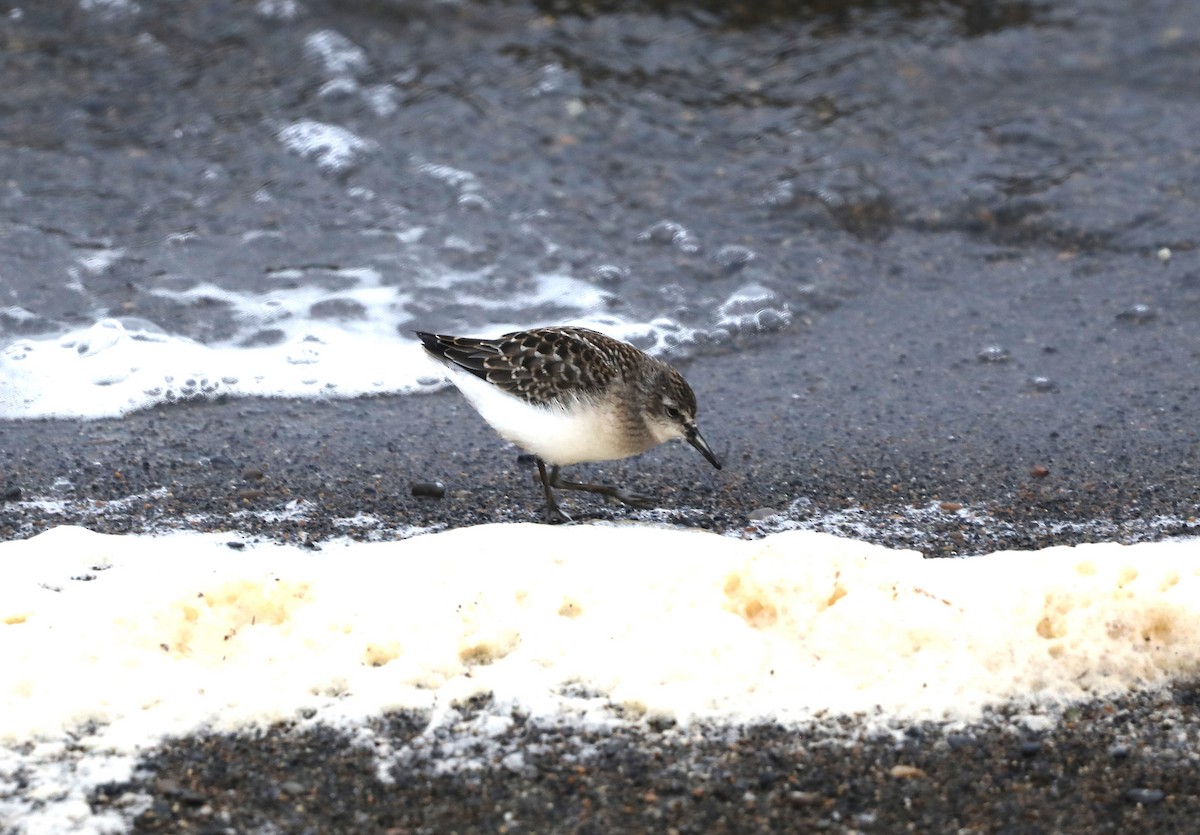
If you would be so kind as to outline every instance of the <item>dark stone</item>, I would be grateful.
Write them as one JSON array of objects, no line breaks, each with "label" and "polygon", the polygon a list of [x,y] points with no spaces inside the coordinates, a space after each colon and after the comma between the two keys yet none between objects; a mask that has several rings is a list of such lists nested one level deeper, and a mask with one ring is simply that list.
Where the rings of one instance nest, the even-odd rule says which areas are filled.
[{"label": "dark stone", "polygon": [[444,498],[446,491],[445,485],[441,482],[413,482],[410,487],[411,493],[414,497],[423,498],[440,499]]},{"label": "dark stone", "polygon": [[1128,801],[1144,805],[1157,804],[1165,798],[1165,794],[1162,790],[1149,788],[1138,787],[1129,789],[1125,792],[1125,797]]}]

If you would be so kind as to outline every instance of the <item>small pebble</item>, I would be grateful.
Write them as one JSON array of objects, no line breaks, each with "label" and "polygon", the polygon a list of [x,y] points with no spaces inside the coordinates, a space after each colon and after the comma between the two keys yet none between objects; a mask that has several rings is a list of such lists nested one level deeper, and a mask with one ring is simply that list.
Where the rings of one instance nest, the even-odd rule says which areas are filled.
[{"label": "small pebble", "polygon": [[1050,472],[1049,468],[1041,464],[1039,464],[1032,467],[1030,471],[1030,475],[1031,477],[1040,479],[1048,476]]},{"label": "small pebble", "polygon": [[199,805],[205,802],[206,796],[199,792],[182,787],[177,781],[166,779],[156,781],[155,788],[159,793],[189,805]]},{"label": "small pebble", "polygon": [[1158,259],[1165,264],[1172,258],[1172,251],[1167,247],[1162,247],[1158,249],[1157,254]]},{"label": "small pebble", "polygon": [[20,487],[15,486],[6,489],[0,499],[7,502],[10,501],[19,501],[22,497],[22,491]]},{"label": "small pebble", "polygon": [[1162,790],[1138,787],[1130,789],[1125,792],[1125,798],[1129,801],[1145,805],[1159,802],[1164,799],[1165,794]]},{"label": "small pebble", "polygon": [[787,796],[787,800],[789,804],[795,807],[802,807],[819,805],[824,802],[824,796],[816,792],[802,791],[792,791]]},{"label": "small pebble", "polygon": [[1134,324],[1144,324],[1154,320],[1157,316],[1157,312],[1148,305],[1139,303],[1133,305],[1116,315],[1117,320]]},{"label": "small pebble", "polygon": [[773,516],[779,515],[780,511],[774,508],[768,507],[761,507],[751,512],[748,516],[750,522],[762,521]]},{"label": "small pebble", "polygon": [[1042,751],[1042,743],[1038,740],[1028,740],[1021,743],[1019,750],[1022,757],[1033,757]]},{"label": "small pebble", "polygon": [[981,350],[977,355],[977,359],[983,363],[1001,363],[1008,362],[1011,358],[1010,352],[1004,347],[997,345],[990,345]]},{"label": "small pebble", "polygon": [[422,498],[443,499],[447,490],[442,482],[416,482],[411,484],[411,494],[415,497]]}]

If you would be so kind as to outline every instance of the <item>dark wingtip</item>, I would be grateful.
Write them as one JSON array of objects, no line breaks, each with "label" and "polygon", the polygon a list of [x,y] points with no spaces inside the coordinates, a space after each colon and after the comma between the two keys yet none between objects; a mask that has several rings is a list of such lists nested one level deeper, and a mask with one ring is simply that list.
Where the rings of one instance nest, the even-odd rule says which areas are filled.
[{"label": "dark wingtip", "polygon": [[426,351],[431,357],[449,367],[464,370],[487,381],[488,370],[485,361],[489,351],[481,350],[488,346],[488,340],[476,340],[418,331],[413,331],[421,340]]},{"label": "dark wingtip", "polygon": [[413,331],[421,340],[425,349],[436,356],[441,357],[445,356],[445,347],[441,342],[438,335],[429,332]]}]

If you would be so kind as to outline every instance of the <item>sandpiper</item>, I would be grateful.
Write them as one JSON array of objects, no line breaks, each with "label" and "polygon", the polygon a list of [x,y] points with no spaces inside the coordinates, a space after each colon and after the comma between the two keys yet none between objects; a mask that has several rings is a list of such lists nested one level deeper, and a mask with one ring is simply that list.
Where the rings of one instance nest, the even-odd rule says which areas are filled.
[{"label": "sandpiper", "polygon": [[722,464],[698,431],[695,419],[697,404],[692,389],[676,369],[627,343],[586,328],[566,326],[511,332],[493,340],[416,332],[429,354],[448,368],[451,381],[498,434],[534,455],[546,500],[545,518],[549,522],[570,521],[558,505],[552,487],[598,493],[636,507],[653,506],[647,497],[612,486],[568,481],[559,477],[560,466],[584,462],[620,459],[639,454],[669,440],[683,439],[696,448],[718,470]]}]

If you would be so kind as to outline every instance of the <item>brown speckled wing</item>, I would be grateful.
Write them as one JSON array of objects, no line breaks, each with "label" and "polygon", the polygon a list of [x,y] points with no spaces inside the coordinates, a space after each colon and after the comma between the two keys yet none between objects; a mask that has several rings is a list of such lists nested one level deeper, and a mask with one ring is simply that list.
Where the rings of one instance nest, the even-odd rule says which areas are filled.
[{"label": "brown speckled wing", "polygon": [[485,339],[418,333],[427,351],[443,361],[453,364],[531,403],[551,402],[572,396],[586,396],[602,392],[615,378],[624,374],[645,356],[634,347],[589,329],[569,327],[550,327],[506,334],[498,339]]}]

